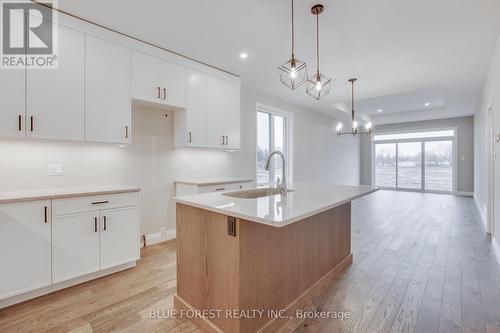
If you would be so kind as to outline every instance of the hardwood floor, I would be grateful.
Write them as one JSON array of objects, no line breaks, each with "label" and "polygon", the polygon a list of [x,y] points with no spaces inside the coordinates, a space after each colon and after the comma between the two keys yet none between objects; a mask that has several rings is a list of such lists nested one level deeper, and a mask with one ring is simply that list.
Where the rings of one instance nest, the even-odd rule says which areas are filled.
[{"label": "hardwood floor", "polygon": [[[320,310],[350,312],[350,318],[342,320],[321,319],[288,325],[286,331],[294,328],[300,332],[500,332],[500,270],[487,238],[481,229],[480,218],[472,199],[447,195],[381,191],[352,202],[352,240],[354,264],[338,278],[321,300]],[[150,319],[150,310],[166,310],[172,308],[172,297],[176,289],[176,264],[175,241],[149,247],[142,250],[142,258],[136,268],[86,283],[8,308],[0,311],[0,332],[200,332],[194,325],[184,320],[170,319]]]}]

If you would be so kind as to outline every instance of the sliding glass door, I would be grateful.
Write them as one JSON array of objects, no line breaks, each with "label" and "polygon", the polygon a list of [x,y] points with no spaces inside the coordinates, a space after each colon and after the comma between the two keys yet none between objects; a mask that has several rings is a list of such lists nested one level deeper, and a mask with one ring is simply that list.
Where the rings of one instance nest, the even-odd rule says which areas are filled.
[{"label": "sliding glass door", "polygon": [[453,177],[453,141],[449,140],[437,141],[425,142],[425,189],[435,191],[452,191]]},{"label": "sliding glass door", "polygon": [[403,143],[397,143],[398,149],[398,154],[397,158],[398,164],[397,187],[404,189],[422,189],[422,164],[421,166],[422,147],[421,142],[405,142]]},{"label": "sliding glass door", "polygon": [[375,157],[374,164],[375,186],[383,188],[419,191],[444,192],[454,192],[454,145],[455,131],[450,129],[445,131],[430,131],[413,133],[383,134],[375,135]]},{"label": "sliding glass door", "polygon": [[389,143],[385,144],[377,144],[375,147],[376,152],[375,155],[375,162],[376,166],[375,170],[376,176],[375,175],[376,183],[376,187],[395,188],[396,186],[396,177],[397,173],[396,162],[396,143]]}]

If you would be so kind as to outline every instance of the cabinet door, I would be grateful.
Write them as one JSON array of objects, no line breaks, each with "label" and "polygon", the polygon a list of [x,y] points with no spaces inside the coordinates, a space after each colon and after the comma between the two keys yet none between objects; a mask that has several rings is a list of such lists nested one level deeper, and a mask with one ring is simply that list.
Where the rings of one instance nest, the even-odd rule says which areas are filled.
[{"label": "cabinet door", "polygon": [[161,95],[160,103],[178,107],[185,108],[187,103],[188,70],[184,67],[170,62],[162,61]]},{"label": "cabinet door", "polygon": [[0,205],[0,264],[1,270],[0,277],[0,299],[12,296],[50,285],[51,281],[51,259],[50,254],[51,250],[50,219],[50,201],[36,201],[32,202]]},{"label": "cabinet door", "polygon": [[25,128],[24,124],[25,114],[25,71],[21,69],[0,69],[0,137],[14,138],[21,137],[25,137]]},{"label": "cabinet door", "polygon": [[130,91],[130,52],[128,48],[92,36],[86,35],[86,101],[85,124],[85,141],[119,143],[130,143],[131,106]]},{"label": "cabinet door", "polygon": [[84,34],[80,32],[58,25],[58,69],[28,69],[26,73],[26,114],[26,133],[29,138],[63,140],[84,141],[84,105],[85,59],[85,47]]},{"label": "cabinet door", "polygon": [[200,72],[192,70],[189,70],[188,75],[188,104],[185,112],[186,122],[186,145],[193,147],[207,147],[207,86],[208,84],[206,75]]},{"label": "cabinet door", "polygon": [[224,123],[225,111],[224,98],[225,100],[224,91],[224,84],[223,80],[214,77],[208,76],[208,87],[207,110],[208,114],[207,129],[207,136],[208,146],[214,148],[225,148],[224,131]]},{"label": "cabinet door", "polygon": [[160,59],[148,55],[140,52],[134,51],[132,54],[132,80],[133,84],[132,93],[132,98],[140,100],[150,102],[158,103],[163,93],[161,89],[161,63]]},{"label": "cabinet door", "polygon": [[224,109],[224,131],[226,138],[226,148],[233,149],[240,149],[240,86],[241,85],[229,82],[225,82],[224,87],[225,85],[224,94],[225,98]]},{"label": "cabinet door", "polygon": [[138,214],[137,207],[122,208],[107,210],[102,210],[100,213],[101,220],[100,243],[101,269],[103,269],[134,261],[139,259],[139,243]]},{"label": "cabinet door", "polygon": [[97,211],[88,213],[54,217],[52,228],[52,275],[53,283],[55,283],[85,275],[99,270],[99,223],[98,219],[99,215]]}]

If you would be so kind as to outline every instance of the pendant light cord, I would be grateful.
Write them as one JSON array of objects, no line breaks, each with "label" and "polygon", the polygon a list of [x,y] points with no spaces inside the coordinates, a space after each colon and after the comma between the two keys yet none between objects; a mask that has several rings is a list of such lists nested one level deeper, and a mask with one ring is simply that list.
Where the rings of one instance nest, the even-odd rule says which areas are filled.
[{"label": "pendant light cord", "polygon": [[320,14],[316,13],[317,25],[317,70],[318,80],[319,78],[319,45],[319,15]]},{"label": "pendant light cord", "polygon": [[292,48],[292,59],[294,59],[294,0],[291,0],[291,15],[292,17],[291,22],[292,28],[291,26],[292,34],[291,42]]},{"label": "pendant light cord", "polygon": [[352,108],[352,122],[353,124],[355,120],[354,109],[354,81],[351,81],[352,85],[351,91],[352,95],[352,100],[351,104]]}]

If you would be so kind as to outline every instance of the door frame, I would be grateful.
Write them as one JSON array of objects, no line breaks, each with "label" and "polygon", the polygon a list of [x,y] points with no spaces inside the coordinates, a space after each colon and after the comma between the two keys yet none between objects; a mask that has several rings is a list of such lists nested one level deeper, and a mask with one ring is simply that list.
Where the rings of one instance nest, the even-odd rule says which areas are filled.
[{"label": "door frame", "polygon": [[486,221],[486,232],[490,234],[494,234],[494,220],[495,216],[494,212],[495,194],[495,161],[493,157],[494,156],[495,148],[494,135],[495,137],[495,127],[494,123],[495,119],[494,112],[494,104],[492,99],[488,105],[486,110],[487,124],[486,134],[487,138],[487,153],[488,177],[491,181],[488,182],[488,205]]},{"label": "door frame", "polygon": [[[415,128],[403,130],[394,130],[382,131],[373,135],[396,134],[426,132],[432,132],[448,130],[454,130],[454,137],[448,137],[425,138],[407,139],[397,139],[372,141],[372,163],[373,187],[376,184],[375,159],[376,154],[375,149],[376,144],[391,143],[396,144],[396,187],[380,187],[380,189],[403,191],[448,194],[457,194],[458,182],[458,146],[458,129],[456,126],[429,128]],[[452,141],[452,191],[428,190],[425,189],[425,142],[431,142],[434,141]],[[421,189],[412,189],[398,188],[398,143],[404,143],[407,142],[421,142]]]}]

